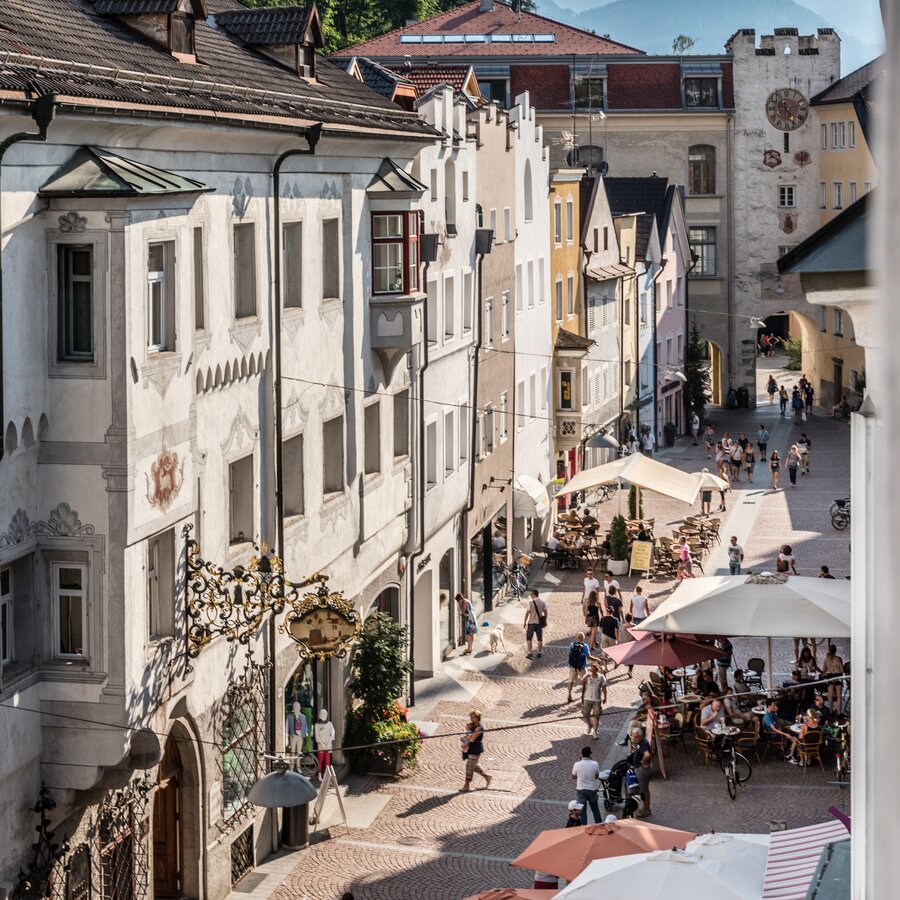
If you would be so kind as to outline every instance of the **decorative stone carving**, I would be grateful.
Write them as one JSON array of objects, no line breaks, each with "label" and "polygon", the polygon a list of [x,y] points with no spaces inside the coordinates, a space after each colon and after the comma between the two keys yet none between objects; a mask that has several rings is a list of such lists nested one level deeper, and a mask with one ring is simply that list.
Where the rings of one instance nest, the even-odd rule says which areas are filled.
[{"label": "decorative stone carving", "polygon": [[226,439],[221,446],[223,453],[227,455],[233,449],[240,450],[248,443],[252,446],[256,439],[257,433],[243,409],[239,407],[232,422],[231,428]]},{"label": "decorative stone carving", "polygon": [[764,152],[763,164],[768,167],[773,169],[781,165],[782,159],[780,154],[777,150],[769,149]]},{"label": "decorative stone carving", "polygon": [[321,199],[340,199],[341,195],[340,191],[336,182],[332,181],[326,181],[323,186],[321,193]]},{"label": "decorative stone carving", "polygon": [[178,453],[169,450],[164,447],[157,458],[151,465],[149,474],[145,472],[146,492],[146,497],[151,506],[157,508],[163,512],[167,510],[180,491],[184,480],[183,472],[184,466],[184,460],[179,461]]},{"label": "decorative stone carving", "polygon": [[795,164],[800,167],[803,168],[810,164],[812,161],[810,154],[806,151],[799,151],[794,154],[793,159]]},{"label": "decorative stone carving", "polygon": [[16,545],[35,535],[70,536],[76,537],[95,534],[95,527],[90,524],[84,524],[70,504],[63,502],[50,512],[47,520],[31,522],[26,511],[20,507],[12,518],[7,532],[0,534],[0,549]]},{"label": "decorative stone carving", "polygon": [[58,219],[60,233],[80,233],[85,231],[87,223],[87,218],[80,215],[75,211],[71,211],[61,216]]},{"label": "decorative stone carving", "polygon": [[782,213],[779,218],[780,218],[779,226],[785,234],[791,234],[797,229],[797,215],[792,213]]},{"label": "decorative stone carving", "polygon": [[233,210],[235,215],[239,218],[243,218],[247,211],[251,199],[253,195],[252,184],[248,176],[243,180],[237,176],[232,190]]}]

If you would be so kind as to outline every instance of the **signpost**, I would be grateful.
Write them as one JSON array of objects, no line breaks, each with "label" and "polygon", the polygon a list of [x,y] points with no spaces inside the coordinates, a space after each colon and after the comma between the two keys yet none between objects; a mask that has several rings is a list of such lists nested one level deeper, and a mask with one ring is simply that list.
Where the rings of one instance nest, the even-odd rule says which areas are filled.
[{"label": "signpost", "polygon": [[653,543],[646,541],[633,541],[632,546],[629,574],[634,571],[645,572],[649,571],[652,557]]}]

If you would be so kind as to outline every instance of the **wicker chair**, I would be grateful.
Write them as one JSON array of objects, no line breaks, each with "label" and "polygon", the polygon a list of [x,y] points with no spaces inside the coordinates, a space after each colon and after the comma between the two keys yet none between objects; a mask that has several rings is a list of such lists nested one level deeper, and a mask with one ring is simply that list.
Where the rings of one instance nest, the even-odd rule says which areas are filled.
[{"label": "wicker chair", "polygon": [[799,758],[804,767],[804,773],[808,768],[810,763],[814,761],[818,762],[824,773],[824,766],[821,757],[821,748],[823,740],[823,733],[818,729],[814,729],[799,740],[798,747]]},{"label": "wicker chair", "polygon": [[693,731],[696,747],[696,756],[702,759],[704,763],[704,767],[708,768],[710,761],[716,762],[716,755],[713,746],[713,742],[712,738],[706,730],[700,727],[695,725]]}]

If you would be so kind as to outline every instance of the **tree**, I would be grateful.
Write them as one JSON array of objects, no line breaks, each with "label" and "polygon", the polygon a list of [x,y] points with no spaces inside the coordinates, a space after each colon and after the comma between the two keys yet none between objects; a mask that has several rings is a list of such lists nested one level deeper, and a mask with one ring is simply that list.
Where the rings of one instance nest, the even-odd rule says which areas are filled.
[{"label": "tree", "polygon": [[629,514],[630,519],[635,520],[643,519],[644,514],[643,507],[643,496],[641,493],[639,505],[638,502],[638,488],[633,483],[629,490],[628,502]]},{"label": "tree", "polygon": [[787,358],[786,369],[794,371],[800,371],[802,367],[802,339],[798,336],[790,337],[783,341],[783,344]]},{"label": "tree", "polygon": [[628,556],[627,530],[624,516],[618,515],[611,520],[610,535],[610,558],[613,560],[626,560]]},{"label": "tree", "polygon": [[673,41],[672,48],[673,53],[678,54],[683,54],[690,50],[695,45],[696,41],[691,37],[680,33]]},{"label": "tree", "polygon": [[695,414],[702,420],[707,399],[707,385],[705,343],[701,340],[696,318],[692,318],[690,334],[685,353],[684,370],[686,381],[683,387],[688,416]]}]

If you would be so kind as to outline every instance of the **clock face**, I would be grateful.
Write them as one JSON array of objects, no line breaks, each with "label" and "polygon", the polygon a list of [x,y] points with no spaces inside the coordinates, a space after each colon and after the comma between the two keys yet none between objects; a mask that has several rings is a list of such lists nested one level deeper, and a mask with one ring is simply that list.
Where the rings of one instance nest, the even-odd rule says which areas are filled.
[{"label": "clock face", "polygon": [[766,114],[769,121],[775,128],[784,131],[792,131],[803,125],[806,121],[809,111],[809,105],[807,99],[797,90],[790,88],[779,88],[770,94],[766,103]]}]

